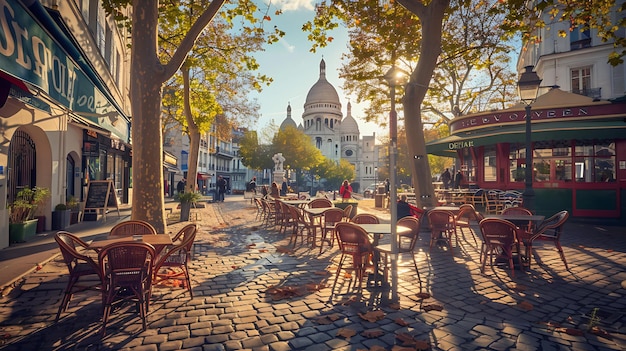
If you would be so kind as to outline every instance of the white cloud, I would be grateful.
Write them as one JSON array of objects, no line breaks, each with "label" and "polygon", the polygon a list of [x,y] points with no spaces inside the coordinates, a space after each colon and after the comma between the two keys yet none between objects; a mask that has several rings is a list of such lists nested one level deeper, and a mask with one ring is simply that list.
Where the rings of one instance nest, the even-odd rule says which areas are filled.
[{"label": "white cloud", "polygon": [[275,5],[280,8],[284,11],[295,11],[304,9],[305,10],[314,10],[313,0],[279,0]]},{"label": "white cloud", "polygon": [[290,44],[288,41],[283,38],[282,37],[279,41],[283,47],[285,47],[289,53],[293,53],[295,50],[295,45]]}]

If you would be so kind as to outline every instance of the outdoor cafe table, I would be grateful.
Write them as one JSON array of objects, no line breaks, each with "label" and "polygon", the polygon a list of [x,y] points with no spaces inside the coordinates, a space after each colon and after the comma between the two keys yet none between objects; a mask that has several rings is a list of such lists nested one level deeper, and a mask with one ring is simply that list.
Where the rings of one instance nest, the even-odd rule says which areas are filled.
[{"label": "outdoor cafe table", "polygon": [[438,206],[434,207],[430,210],[440,210],[452,212],[453,214],[457,214],[460,210],[460,207],[456,206]]},{"label": "outdoor cafe table", "polygon": [[[305,207],[304,206],[303,211],[308,214],[310,221],[311,225],[315,226],[313,227],[319,226],[321,229],[321,218],[324,214],[324,213],[330,209],[334,208],[336,207],[332,207],[312,208]],[[316,247],[315,240],[313,242],[313,247]],[[316,218],[319,218],[319,222],[318,220],[316,226]]]},{"label": "outdoor cafe table", "polygon": [[[378,224],[356,224],[368,233],[373,234],[373,241],[372,245],[377,247],[380,237],[384,234],[391,234],[391,223],[380,223]],[[372,285],[376,287],[381,286],[387,282],[382,282],[382,276],[379,271],[379,264],[380,258],[376,250],[374,250],[373,264],[374,266],[374,276],[368,279],[368,285]],[[405,234],[410,232],[411,228],[401,225],[397,225],[396,230],[397,234]]]},{"label": "outdoor cafe table", "polygon": [[169,234],[159,234],[155,235],[151,234],[146,235],[141,235],[141,240],[135,240],[134,238],[139,236],[136,236],[108,237],[110,238],[103,240],[94,241],[89,244],[89,249],[99,250],[110,244],[114,243],[123,242],[142,242],[147,243],[153,245],[158,253],[166,246],[173,244],[172,240]]},{"label": "outdoor cafe table", "polygon": [[[542,215],[530,215],[508,214],[501,214],[499,215],[489,215],[484,218],[494,218],[506,220],[514,224],[520,229],[516,231],[517,240],[522,243],[526,243],[527,235],[532,235],[532,233],[527,234],[525,230],[521,229],[521,227],[524,227],[529,221],[532,222],[532,229],[536,228],[538,223],[542,222],[546,217]],[[526,251],[526,256],[528,256],[523,258],[529,263],[531,258],[531,253]],[[528,247],[525,248],[528,249]]]},{"label": "outdoor cafe table", "polygon": [[311,200],[307,200],[289,199],[280,199],[280,201],[288,205],[290,205],[302,208],[303,207],[309,204]]}]

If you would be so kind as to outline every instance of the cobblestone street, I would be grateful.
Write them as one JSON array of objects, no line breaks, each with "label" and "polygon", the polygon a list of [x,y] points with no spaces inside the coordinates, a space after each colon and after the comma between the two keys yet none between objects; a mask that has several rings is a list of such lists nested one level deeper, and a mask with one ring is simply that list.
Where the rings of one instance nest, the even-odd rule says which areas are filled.
[{"label": "cobblestone street", "polygon": [[[508,269],[488,267],[481,275],[479,262],[480,240],[466,230],[454,247],[454,254],[439,248],[428,251],[428,232],[422,232],[417,255],[421,281],[417,277],[407,256],[400,261],[399,304],[389,303],[387,290],[374,288],[354,289],[354,277],[342,273],[333,289],[339,256],[337,246],[319,255],[319,250],[303,246],[290,247],[288,238],[257,220],[255,207],[240,197],[230,197],[225,203],[209,204],[198,211],[199,232],[195,242],[192,266],[193,300],[183,288],[158,285],[154,290],[148,318],[148,329],[144,332],[133,305],[112,312],[105,339],[100,339],[101,315],[100,295],[95,292],[78,293],[58,323],[54,320],[67,278],[67,270],[59,256],[24,278],[23,282],[0,300],[0,348],[8,350],[210,350],[388,350],[403,345],[410,349],[459,350],[626,350],[625,288],[621,285],[626,279],[626,242],[622,228],[567,222],[562,242],[571,271],[566,270],[557,252],[549,245],[536,247],[536,260],[530,270],[517,270],[513,280]],[[588,317],[595,310],[599,320],[590,329]],[[173,223],[167,228],[174,234],[185,223]],[[359,208],[369,212],[373,204],[364,200]]]}]

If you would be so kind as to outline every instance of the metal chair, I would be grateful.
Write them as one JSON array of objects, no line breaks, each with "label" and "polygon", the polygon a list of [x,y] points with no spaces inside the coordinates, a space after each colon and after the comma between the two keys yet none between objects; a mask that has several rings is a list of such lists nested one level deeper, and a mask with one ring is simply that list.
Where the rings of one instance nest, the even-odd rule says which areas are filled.
[{"label": "metal chair", "polygon": [[196,224],[191,224],[181,230],[181,241],[159,256],[154,267],[154,273],[153,280],[155,284],[164,281],[182,281],[184,287],[186,287],[190,294],[190,297],[193,298],[193,292],[191,286],[188,264],[191,258],[191,254],[192,246],[196,236],[197,228]]},{"label": "metal chair", "polygon": [[458,239],[456,227],[456,222],[454,214],[452,212],[445,210],[432,210],[428,212],[429,225],[431,232],[429,250],[432,250],[433,245],[441,240],[445,240],[447,243],[451,254],[453,254],[452,241],[452,236],[454,236],[458,246]]},{"label": "metal chair", "polygon": [[329,200],[324,198],[316,198],[309,202],[308,206],[310,207],[308,208],[318,208],[333,207],[333,205],[332,201]]},{"label": "metal chair", "polygon": [[380,222],[379,218],[374,215],[365,213],[361,213],[363,214],[358,214],[353,217],[351,221],[352,223],[361,224],[379,224]]},{"label": "metal chair", "polygon": [[339,265],[337,270],[336,277],[333,287],[333,291],[339,277],[340,272],[344,267],[345,259],[350,256],[352,260],[352,270],[354,270],[359,283],[359,288],[361,288],[364,275],[365,275],[366,265],[373,253],[373,247],[369,239],[368,233],[363,230],[362,228],[355,224],[347,222],[338,222],[335,227],[335,233],[341,254]]},{"label": "metal chair", "polygon": [[157,234],[156,229],[149,223],[142,220],[129,220],[116,224],[110,231],[108,236],[114,237],[125,236],[140,235],[144,235]]},{"label": "metal chair", "polygon": [[344,208],[344,212],[343,219],[345,221],[350,221],[352,213],[353,205],[348,205]]},{"label": "metal chair", "polygon": [[106,327],[113,305],[120,301],[132,299],[136,300],[137,307],[142,321],[143,330],[148,329],[146,320],[148,311],[152,288],[153,266],[156,256],[154,247],[148,243],[134,242],[119,242],[105,246],[98,255],[101,272],[103,288],[102,296],[103,300],[103,315],[102,336],[106,335]]},{"label": "metal chair", "polygon": [[[519,243],[516,238],[516,233],[517,227],[512,223],[505,220],[494,218],[489,218],[482,220],[479,224],[484,244],[484,249],[481,255],[481,271],[483,274],[488,256],[490,259],[490,264],[493,265],[493,256],[503,257],[507,259],[511,272],[512,277],[515,278],[515,268],[513,262],[513,252],[521,253]],[[519,265],[523,269],[521,258],[518,254]]]},{"label": "metal chair", "polygon": [[[409,233],[398,234],[398,254],[410,254],[417,277],[421,288],[421,279],[417,264],[415,257],[415,247],[419,238],[420,226],[420,221],[416,218],[412,216],[404,217],[398,220],[397,225],[412,228]],[[382,265],[384,274],[384,281],[388,281],[388,271],[389,265],[388,258],[392,253],[392,249],[390,244],[376,246],[375,249],[380,255],[380,261]]]},{"label": "metal chair", "polygon": [[[335,236],[334,233],[335,229],[335,225],[343,220],[344,216],[344,211],[339,208],[332,208],[324,212],[323,225],[321,229],[322,233],[320,244],[320,255],[323,250],[323,245],[326,240],[329,244],[329,247],[332,248],[335,240]],[[330,231],[331,235],[327,235]]]},{"label": "metal chair", "polygon": [[[90,257],[79,252],[77,248],[88,249],[88,244],[76,236],[66,231],[58,231],[55,236],[55,240],[58,244],[65,264],[67,265],[69,273],[69,279],[64,291],[64,295],[58,310],[55,321],[58,321],[61,313],[66,311],[72,296],[76,293],[88,290],[100,290],[102,281],[100,268],[97,263]],[[82,280],[85,284],[78,284]]]},{"label": "metal chair", "polygon": [[530,267],[532,248],[535,241],[548,241],[554,243],[564,264],[566,269],[569,270],[569,268],[564,253],[563,249],[560,243],[560,239],[563,227],[569,216],[569,212],[567,210],[563,210],[543,221],[538,227],[525,245],[526,249],[526,254],[528,258],[528,263]]},{"label": "metal chair", "polygon": [[476,223],[477,226],[479,222],[476,209],[472,204],[464,204],[460,206],[459,211],[456,215],[455,218],[457,228],[460,229],[462,235],[464,235],[463,228],[467,228],[472,235],[474,241],[477,246],[477,241],[474,232],[471,227],[472,222]]}]

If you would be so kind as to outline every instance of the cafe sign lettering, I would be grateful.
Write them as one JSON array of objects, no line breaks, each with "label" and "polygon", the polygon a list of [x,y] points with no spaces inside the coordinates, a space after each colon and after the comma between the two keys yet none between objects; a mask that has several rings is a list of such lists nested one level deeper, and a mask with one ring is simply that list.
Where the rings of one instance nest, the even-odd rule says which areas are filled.
[{"label": "cafe sign lettering", "polygon": [[[468,118],[463,118],[452,122],[451,129],[460,130],[472,127],[506,123],[509,122],[520,122],[525,121],[525,111],[501,111],[499,112],[493,112],[486,114],[478,115]],[[582,117],[589,116],[589,107],[573,107],[569,108],[564,108],[544,110],[531,110],[532,120],[539,120],[554,119],[576,117]]]},{"label": "cafe sign lettering", "polygon": [[474,145],[474,141],[472,140],[468,141],[466,141],[452,142],[448,143],[448,149],[451,150],[457,150],[465,148],[473,147]]}]

